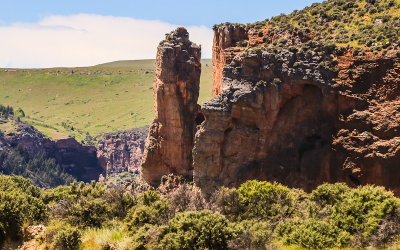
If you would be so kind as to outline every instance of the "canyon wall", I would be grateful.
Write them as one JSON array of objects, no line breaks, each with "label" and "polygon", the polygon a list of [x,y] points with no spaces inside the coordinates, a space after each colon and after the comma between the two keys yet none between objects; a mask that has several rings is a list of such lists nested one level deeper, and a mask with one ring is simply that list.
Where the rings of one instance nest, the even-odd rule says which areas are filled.
[{"label": "canyon wall", "polygon": [[[232,38],[228,39],[232,26],[221,25],[215,31],[213,60],[220,60],[212,63],[215,65],[213,94],[219,94],[201,107],[205,120],[196,134],[193,152],[194,182],[207,191],[223,185],[231,187],[239,185],[249,179],[276,181],[292,187],[302,188],[308,191],[325,182],[345,182],[352,186],[371,184],[383,185],[400,195],[400,186],[398,182],[400,172],[396,166],[400,163],[399,146],[400,141],[398,82],[400,78],[398,53],[392,52],[382,55],[366,54],[362,56],[355,56],[350,52],[338,58],[338,73],[322,67],[332,60],[322,53],[290,51],[286,49],[272,50],[244,47],[239,47],[238,44],[246,44],[259,45],[264,41],[250,29],[242,41],[238,40],[236,32],[231,33]],[[227,49],[220,45],[221,36],[224,41],[234,40]],[[275,39],[272,31],[263,29],[263,33],[272,34],[270,39]]]},{"label": "canyon wall", "polygon": [[138,173],[142,158],[145,142],[148,132],[148,126],[141,128],[104,134],[100,136],[97,146],[97,157],[101,166],[104,170],[106,175],[114,173],[126,172],[127,171],[133,173]]},{"label": "canyon wall", "polygon": [[241,49],[235,48],[237,44],[243,41],[247,38],[247,32],[242,24],[230,24],[222,26],[216,27],[214,30],[213,48],[212,61],[212,74],[213,80],[212,95],[213,97],[222,93],[222,73],[223,67],[231,62],[233,58]]},{"label": "canyon wall", "polygon": [[153,85],[154,93],[155,118],[149,129],[149,132],[142,161],[141,170],[142,175],[145,180],[152,184],[158,184],[163,175],[171,173],[179,175],[192,177],[192,155],[193,141],[195,130],[195,123],[198,107],[197,100],[198,100],[201,66],[201,48],[189,40],[189,35],[185,28],[180,27],[167,35],[165,40],[161,42],[157,49],[156,68],[156,78]]}]

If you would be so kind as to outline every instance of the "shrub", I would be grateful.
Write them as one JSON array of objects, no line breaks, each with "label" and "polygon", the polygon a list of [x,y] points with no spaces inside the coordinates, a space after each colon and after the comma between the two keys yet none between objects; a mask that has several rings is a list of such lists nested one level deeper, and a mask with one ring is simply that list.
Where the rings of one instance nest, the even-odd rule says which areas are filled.
[{"label": "shrub", "polygon": [[12,177],[0,175],[0,246],[6,238],[17,239],[21,233],[21,228],[24,223],[30,224],[43,221],[47,217],[46,206],[40,198],[40,189],[30,184],[30,181],[21,177],[13,176]]},{"label": "shrub", "polygon": [[272,184],[268,182],[252,181],[247,181],[246,183],[242,184],[238,190],[241,204],[244,208],[241,218],[244,219],[258,218],[262,219],[275,220],[288,216],[294,212],[294,200],[291,196],[290,189],[282,185],[276,183]]},{"label": "shrub", "polygon": [[350,235],[348,232],[341,230],[330,222],[313,219],[309,219],[305,221],[297,221],[297,223],[292,221],[288,221],[278,226],[277,231],[278,234],[284,235],[284,243],[291,245],[297,245],[307,249],[320,249],[336,247],[341,247],[346,246],[350,239]]},{"label": "shrub", "polygon": [[62,200],[72,200],[76,201],[80,198],[84,197],[87,199],[93,199],[102,197],[107,191],[105,187],[102,183],[97,182],[93,182],[89,184],[87,183],[74,181],[68,186],[59,186],[53,189],[44,190],[42,193],[42,197],[46,204],[58,202]]},{"label": "shrub", "polygon": [[233,236],[232,230],[228,225],[228,220],[222,215],[208,210],[204,210],[199,212],[188,212],[178,213],[174,218],[169,221],[165,234],[161,238],[160,245],[162,249],[228,249],[228,242]]},{"label": "shrub", "polygon": [[110,209],[110,213],[114,216],[121,218],[124,218],[127,214],[129,210],[129,209],[133,207],[135,203],[134,199],[132,195],[121,188],[110,188],[103,196],[103,198],[107,203]]},{"label": "shrub", "polygon": [[177,186],[177,187],[169,191],[165,196],[171,206],[171,208],[174,213],[186,211],[188,210],[193,211],[198,211],[207,208],[208,204],[201,191],[198,187],[190,184],[184,183]]},{"label": "shrub", "polygon": [[382,223],[384,218],[398,218],[398,216],[400,205],[400,200],[394,197],[392,193],[387,191],[383,187],[363,186],[346,193],[343,199],[334,206],[333,212],[331,217],[335,225],[352,234],[361,234],[360,239],[363,245],[369,241],[374,233],[375,234]]},{"label": "shrub", "polygon": [[71,207],[68,212],[68,219],[71,224],[76,226],[85,227],[101,227],[102,223],[106,221],[110,217],[110,213],[109,208],[107,204],[104,200],[98,198],[96,199],[89,199],[89,200],[82,198]]},{"label": "shrub", "polygon": [[311,200],[317,202],[320,206],[331,205],[337,204],[340,200],[342,200],[345,194],[350,191],[350,189],[346,184],[342,183],[338,183],[334,184],[325,184],[321,185],[311,193]]},{"label": "shrub", "polygon": [[170,206],[166,200],[160,197],[158,193],[154,191],[147,191],[142,194],[139,198],[138,204],[129,210],[128,214],[126,218],[126,222],[129,230],[134,232],[140,227],[146,224],[160,224],[163,222],[168,220],[170,211]]},{"label": "shrub", "polygon": [[81,243],[81,234],[78,228],[69,226],[68,225],[57,234],[54,240],[54,244],[55,248],[58,248],[72,250],[79,249],[79,247]]},{"label": "shrub", "polygon": [[305,248],[313,248],[344,247],[350,245],[357,247],[364,247],[372,244],[379,247],[391,241],[400,234],[400,227],[396,225],[400,224],[400,200],[394,197],[392,193],[387,191],[383,187],[365,186],[354,189],[349,188],[346,184],[340,183],[334,184],[325,184],[320,186],[311,193],[308,208],[303,211],[309,211],[302,216],[294,218],[278,225],[276,232],[277,236],[284,239],[285,244],[293,245],[298,245]]},{"label": "shrub", "polygon": [[132,239],[133,243],[131,247],[133,249],[157,249],[159,243],[159,239],[160,235],[163,231],[165,231],[166,226],[162,226],[160,227],[155,225],[145,224],[145,225],[139,228],[133,236]]},{"label": "shrub", "polygon": [[249,220],[245,220],[240,222],[233,226],[235,234],[235,238],[229,241],[229,247],[235,249],[265,249],[269,241],[271,241],[273,232],[271,226],[268,222],[260,221]]},{"label": "shrub", "polygon": [[228,219],[233,220],[237,220],[244,210],[244,206],[242,204],[240,199],[238,190],[235,188],[230,189],[225,187],[222,187],[214,193],[212,199],[214,207],[213,209],[226,216]]}]

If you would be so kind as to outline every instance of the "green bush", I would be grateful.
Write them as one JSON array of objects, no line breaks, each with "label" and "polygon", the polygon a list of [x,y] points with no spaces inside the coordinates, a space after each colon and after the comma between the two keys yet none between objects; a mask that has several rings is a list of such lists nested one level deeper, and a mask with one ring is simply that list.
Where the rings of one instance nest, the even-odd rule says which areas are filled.
[{"label": "green bush", "polygon": [[166,199],[161,198],[157,192],[153,191],[147,191],[140,195],[137,205],[130,209],[126,218],[126,222],[129,230],[134,232],[140,227],[146,224],[159,224],[169,219],[170,206]]},{"label": "green bush", "polygon": [[139,228],[135,233],[132,238],[133,243],[131,247],[133,249],[157,249],[159,242],[159,237],[162,232],[165,231],[166,226],[161,226],[161,227],[154,225],[149,224],[145,224],[145,225]]},{"label": "green bush", "polygon": [[250,219],[255,218],[271,220],[277,220],[283,217],[290,216],[294,211],[295,206],[294,201],[294,197],[292,197],[290,189],[282,185],[276,183],[272,184],[268,182],[254,181],[247,181],[246,183],[242,184],[238,190],[240,201],[244,209],[241,215],[241,219]]},{"label": "green bush", "polygon": [[363,186],[346,193],[346,194],[341,201],[334,205],[333,213],[331,217],[335,225],[352,234],[361,234],[361,240],[365,243],[369,241],[374,233],[376,233],[384,218],[397,218],[399,214],[400,200],[394,197],[392,193],[387,191],[383,187]]},{"label": "green bush", "polygon": [[234,238],[229,243],[229,247],[235,249],[266,249],[268,244],[272,239],[273,233],[272,226],[268,222],[262,221],[249,220],[245,220],[231,226],[234,230]]},{"label": "green bush", "polygon": [[72,225],[83,227],[101,227],[103,222],[104,222],[111,217],[108,205],[103,199],[88,199],[82,198],[71,207],[68,212],[68,219]]},{"label": "green bush", "polygon": [[135,203],[134,199],[132,195],[121,188],[112,188],[107,190],[103,196],[103,198],[107,203],[110,209],[110,212],[114,217],[123,218],[127,215],[128,211],[133,207]]},{"label": "green bush", "polygon": [[228,225],[228,220],[222,215],[208,210],[204,210],[199,212],[186,212],[178,213],[174,218],[169,221],[168,226],[165,230],[164,234],[161,238],[160,245],[162,249],[228,249],[228,242],[233,236],[232,230]]},{"label": "green bush", "polygon": [[67,225],[64,229],[57,234],[54,240],[54,244],[55,248],[60,249],[72,250],[79,249],[79,247],[81,243],[81,234],[78,228],[69,226]]},{"label": "green bush", "polygon": [[244,207],[241,202],[238,190],[235,188],[230,189],[225,187],[222,187],[214,193],[212,200],[215,207],[215,210],[226,216],[228,219],[236,221],[243,212],[244,211]]},{"label": "green bush", "polygon": [[316,202],[321,206],[329,205],[333,205],[336,204],[342,200],[346,193],[347,193],[351,190],[346,184],[342,183],[338,183],[334,184],[325,184],[321,185],[311,193],[311,200]]},{"label": "green bush", "polygon": [[323,248],[352,246],[357,247],[363,247],[371,245],[380,246],[389,242],[400,234],[400,227],[396,226],[400,223],[400,200],[387,191],[383,187],[367,186],[363,186],[356,189],[349,188],[346,184],[340,183],[334,184],[325,184],[320,186],[311,193],[307,208],[303,210],[302,216],[286,221],[278,226],[275,233],[279,237],[283,239],[286,244],[293,245],[298,245],[305,248]]},{"label": "green bush", "polygon": [[295,222],[290,220],[278,226],[277,231],[276,229],[278,235],[283,235],[284,243],[291,245],[297,245],[303,248],[308,249],[320,249],[336,247],[341,247],[345,246],[349,243],[350,239],[350,233],[343,230],[341,230],[332,223],[326,221],[322,221],[317,219],[307,219],[309,220]]},{"label": "green bush", "polygon": [[40,222],[47,218],[46,207],[42,200],[40,198],[40,189],[30,184],[30,181],[21,177],[13,176],[12,177],[8,176],[0,175],[0,246],[6,238],[17,239],[21,233],[21,228],[24,223],[30,224]]},{"label": "green bush", "polygon": [[68,186],[59,186],[55,188],[51,189],[44,190],[42,193],[42,198],[45,202],[47,204],[51,203],[55,203],[64,200],[73,200],[75,201],[83,197],[87,199],[94,199],[99,198],[106,194],[107,191],[105,186],[101,183],[97,182],[87,183],[74,181]]}]

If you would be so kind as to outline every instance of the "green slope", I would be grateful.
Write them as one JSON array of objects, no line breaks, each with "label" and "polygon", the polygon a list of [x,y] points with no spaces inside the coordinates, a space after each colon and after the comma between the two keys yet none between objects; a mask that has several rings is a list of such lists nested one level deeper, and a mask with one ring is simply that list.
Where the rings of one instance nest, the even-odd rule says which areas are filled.
[{"label": "green slope", "polygon": [[[153,118],[153,92],[152,87],[154,76],[154,60],[139,60],[137,61],[120,61],[98,65],[92,67],[70,68],[32,69],[0,69],[0,103],[23,109],[26,115],[23,119],[32,124],[45,134],[54,139],[62,138],[69,135],[74,136],[79,140],[83,140],[88,132],[92,137],[101,133],[128,129],[149,124]],[[199,104],[211,98],[212,77],[211,60],[203,60],[200,97]]]},{"label": "green slope", "polygon": [[[341,55],[347,48],[351,48],[355,55],[366,52],[372,52],[375,54],[385,54],[389,50],[395,49],[396,50],[400,49],[400,0],[331,0],[320,3],[315,3],[301,10],[296,10],[288,15],[282,14],[275,17],[247,25],[235,24],[240,25],[249,30],[252,29],[253,34],[260,40],[263,47],[272,48],[276,50],[283,48],[288,48],[292,50],[300,50],[304,52],[311,50],[319,52],[315,50],[335,51],[334,55]],[[239,41],[237,47],[247,47],[248,41]],[[219,25],[215,25],[214,29],[218,28]]]}]

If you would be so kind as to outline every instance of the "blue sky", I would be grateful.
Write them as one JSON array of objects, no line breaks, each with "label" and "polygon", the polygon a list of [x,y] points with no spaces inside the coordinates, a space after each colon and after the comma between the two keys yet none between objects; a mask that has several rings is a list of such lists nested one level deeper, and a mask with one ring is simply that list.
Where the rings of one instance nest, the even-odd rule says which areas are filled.
[{"label": "blue sky", "polygon": [[38,67],[61,66],[84,66],[111,60],[154,58],[157,43],[162,39],[164,34],[178,25],[188,27],[193,41],[203,45],[203,58],[210,58],[211,52],[212,32],[210,28],[215,24],[225,22],[247,23],[263,20],[282,13],[289,13],[296,9],[301,9],[315,2],[322,2],[317,0],[204,0],[200,1],[176,0],[163,1],[159,0],[112,0],[108,1],[100,0],[1,0],[0,11],[0,53],[0,67]]},{"label": "blue sky", "polygon": [[0,11],[0,20],[5,23],[20,22],[35,22],[48,15],[68,15],[84,13],[92,14],[131,17],[139,19],[156,20],[164,21],[172,24],[185,25],[205,25],[211,28],[213,24],[224,22],[234,22],[245,23],[259,21],[283,13],[289,13],[296,9],[301,9],[315,2],[322,2],[319,0],[259,0],[255,1],[249,0],[200,0],[195,1],[181,0],[107,0],[14,0],[2,0]]}]

